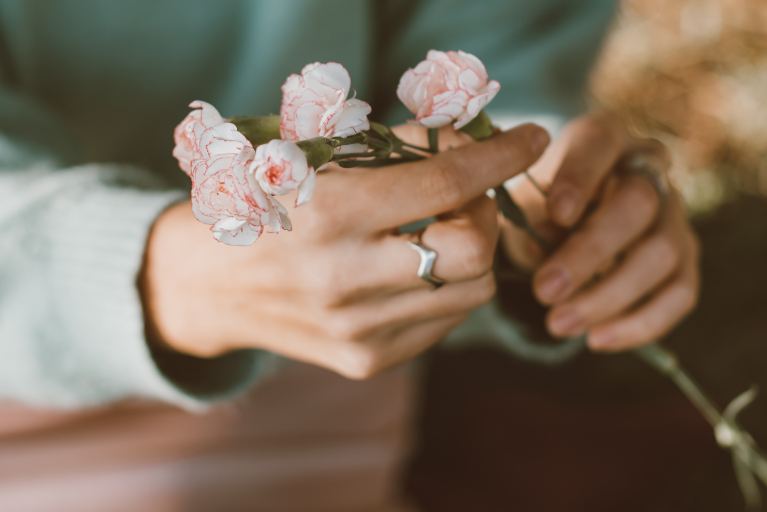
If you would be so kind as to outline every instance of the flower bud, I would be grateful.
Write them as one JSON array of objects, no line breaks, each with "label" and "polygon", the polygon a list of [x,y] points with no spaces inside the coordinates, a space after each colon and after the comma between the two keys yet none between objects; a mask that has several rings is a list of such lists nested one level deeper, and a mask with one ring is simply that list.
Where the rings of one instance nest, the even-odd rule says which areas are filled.
[{"label": "flower bud", "polygon": [[332,141],[323,137],[315,137],[310,139],[305,140],[295,143],[305,153],[307,162],[309,166],[315,169],[320,170],[333,159],[333,151],[335,146]]},{"label": "flower bud", "polygon": [[332,157],[332,148],[324,138],[319,137],[299,143],[281,140],[273,140],[258,147],[250,171],[265,192],[272,195],[284,195],[294,190],[298,191],[296,206],[300,206],[311,198],[314,189],[316,169],[313,164],[326,165]]},{"label": "flower bud", "polygon": [[270,116],[236,116],[229,119],[228,121],[236,126],[238,131],[244,135],[251,143],[255,148],[272,140],[281,138],[280,129],[281,116],[273,115]]},{"label": "flower bud", "polygon": [[479,113],[495,96],[501,87],[496,80],[488,80],[488,75],[483,63],[473,55],[460,51],[443,52],[430,50],[425,60],[403,74],[397,90],[398,97],[416,117],[410,123],[428,128],[437,128],[454,122],[454,129],[460,129],[474,119]]},{"label": "flower bud", "polygon": [[483,140],[489,138],[494,133],[494,128],[488,115],[482,109],[477,116],[468,123],[460,128],[458,129],[462,132],[470,136],[475,140]]}]

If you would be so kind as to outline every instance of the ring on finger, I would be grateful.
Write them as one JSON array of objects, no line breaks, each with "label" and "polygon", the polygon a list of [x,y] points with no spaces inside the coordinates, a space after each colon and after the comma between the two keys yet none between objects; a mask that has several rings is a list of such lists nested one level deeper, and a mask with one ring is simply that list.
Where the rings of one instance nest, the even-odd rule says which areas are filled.
[{"label": "ring on finger", "polygon": [[417,274],[419,278],[432,285],[432,290],[436,290],[445,284],[446,282],[434,276],[432,273],[433,266],[437,256],[437,254],[434,250],[430,249],[422,244],[420,238],[420,233],[416,242],[410,241],[407,242],[411,249],[412,249],[418,253],[420,257],[420,262]]},{"label": "ring on finger", "polygon": [[664,166],[657,162],[657,158],[653,158],[653,155],[645,152],[632,152],[624,155],[618,162],[615,167],[615,172],[620,175],[627,176],[639,176],[647,180],[655,190],[659,198],[658,217],[662,213],[667,202],[670,190],[668,179],[664,170]]}]

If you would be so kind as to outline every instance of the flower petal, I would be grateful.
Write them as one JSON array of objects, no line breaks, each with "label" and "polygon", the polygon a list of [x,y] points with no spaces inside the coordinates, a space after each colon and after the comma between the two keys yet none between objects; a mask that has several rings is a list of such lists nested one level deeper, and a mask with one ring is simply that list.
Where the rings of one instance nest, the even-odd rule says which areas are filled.
[{"label": "flower petal", "polygon": [[320,136],[320,122],[327,109],[321,104],[312,102],[304,104],[297,108],[295,112],[295,130],[298,140],[304,140],[315,137]]},{"label": "flower petal", "polygon": [[296,199],[295,206],[297,207],[309,201],[312,197],[316,181],[316,172],[310,166],[308,175],[301,183],[298,188],[298,195]]},{"label": "flower petal", "polygon": [[431,128],[441,127],[456,119],[455,127],[459,128],[472,120],[494,97],[500,88],[500,84],[495,81],[488,82],[487,72],[482,62],[473,55],[460,51],[442,52],[430,49],[425,60],[421,62],[413,69],[406,71],[400,80],[397,91],[398,97],[409,110],[417,116],[408,123]]},{"label": "flower petal", "polygon": [[347,137],[353,135],[362,131],[370,129],[370,123],[367,116],[371,113],[372,109],[369,104],[363,101],[355,99],[351,99],[346,101],[340,111],[336,114],[332,120],[332,137]]}]

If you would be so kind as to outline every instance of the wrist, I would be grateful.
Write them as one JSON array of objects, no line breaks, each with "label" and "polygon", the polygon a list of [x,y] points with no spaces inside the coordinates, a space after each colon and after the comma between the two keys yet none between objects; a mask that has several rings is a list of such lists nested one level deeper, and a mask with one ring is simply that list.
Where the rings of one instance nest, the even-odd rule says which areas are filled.
[{"label": "wrist", "polygon": [[189,239],[185,234],[189,228],[197,228],[187,202],[172,205],[161,213],[155,221],[149,233],[141,267],[137,276],[137,287],[143,310],[145,338],[149,346],[185,353],[194,353],[183,345],[187,338],[179,322],[173,322],[173,316],[186,316],[183,311],[173,311],[181,306],[176,277],[184,263],[184,258],[180,256],[185,253],[190,254]]}]

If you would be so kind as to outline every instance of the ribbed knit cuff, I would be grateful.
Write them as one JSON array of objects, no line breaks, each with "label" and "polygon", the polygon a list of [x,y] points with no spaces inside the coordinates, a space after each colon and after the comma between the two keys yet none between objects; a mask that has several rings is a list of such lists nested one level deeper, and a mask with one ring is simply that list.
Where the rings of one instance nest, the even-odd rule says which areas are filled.
[{"label": "ribbed knit cuff", "polygon": [[[50,244],[50,299],[56,302],[51,309],[57,317],[54,322],[63,329],[55,338],[61,341],[46,348],[60,353],[47,355],[59,358],[60,364],[53,365],[54,371],[62,372],[56,378],[65,384],[54,401],[62,405],[77,405],[106,402],[132,396],[152,398],[174,403],[192,409],[203,407],[208,399],[225,397],[245,388],[256,378],[259,363],[256,350],[224,360],[197,361],[191,366],[201,379],[192,386],[175,382],[158,368],[145,340],[142,308],[136,285],[136,277],[141,266],[146,242],[153,222],[168,206],[185,198],[182,192],[153,190],[150,185],[152,180],[137,169],[117,166],[89,166],[70,171],[81,175],[54,203],[47,228]],[[180,373],[188,377],[190,371]]]}]

